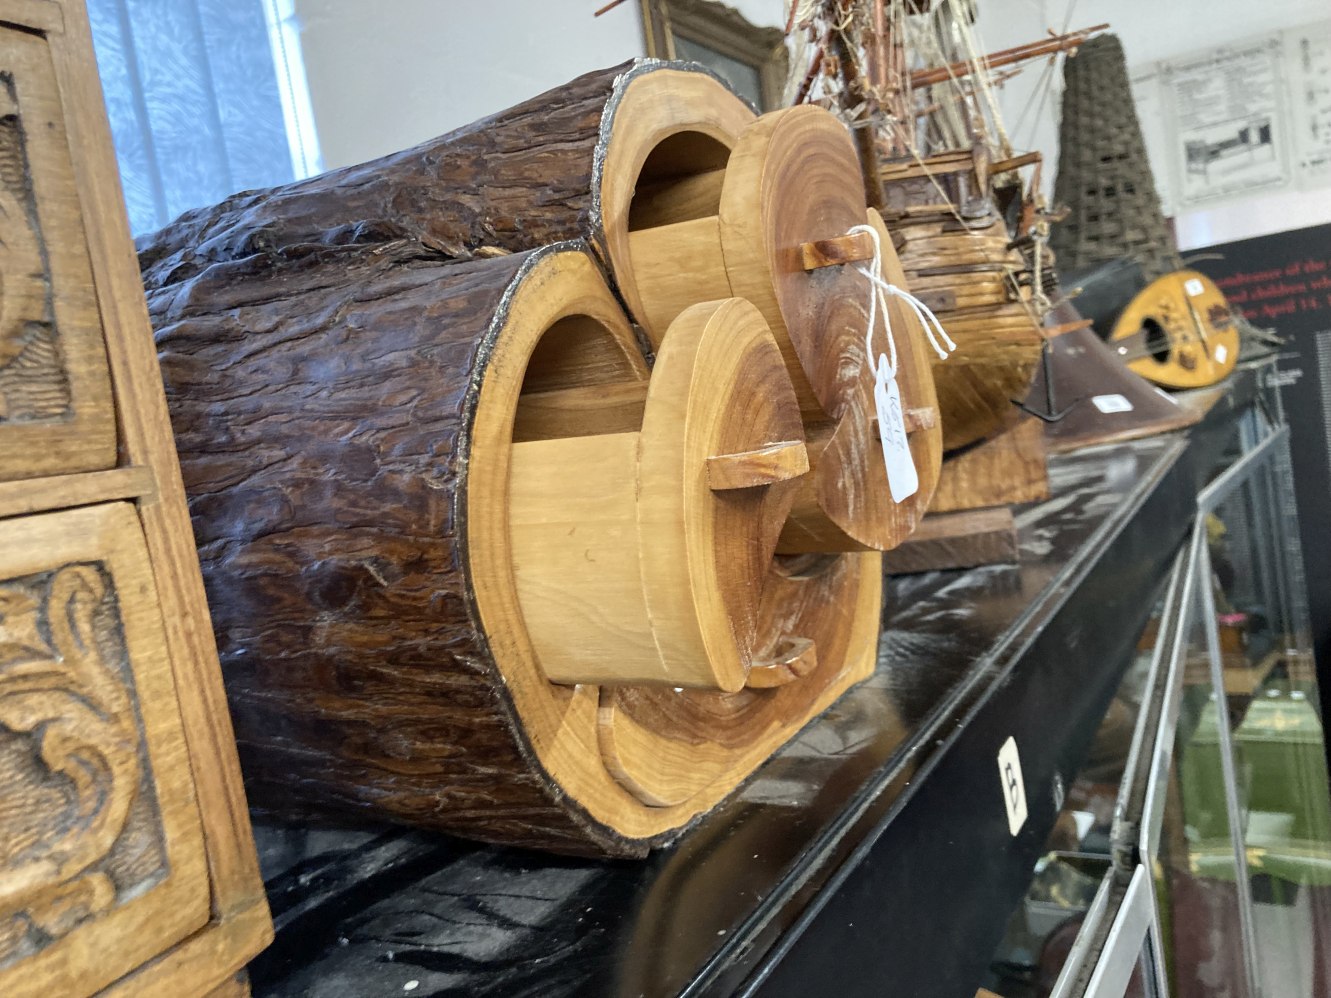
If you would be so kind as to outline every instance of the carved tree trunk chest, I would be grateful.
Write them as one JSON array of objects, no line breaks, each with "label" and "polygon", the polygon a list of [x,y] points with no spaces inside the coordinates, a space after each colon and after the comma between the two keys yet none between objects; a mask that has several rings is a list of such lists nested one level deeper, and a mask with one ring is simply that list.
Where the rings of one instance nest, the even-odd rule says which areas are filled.
[{"label": "carved tree trunk chest", "polygon": [[81,1],[0,0],[0,995],[203,994],[225,985],[271,936],[204,597],[148,320],[126,221],[85,10]]}]

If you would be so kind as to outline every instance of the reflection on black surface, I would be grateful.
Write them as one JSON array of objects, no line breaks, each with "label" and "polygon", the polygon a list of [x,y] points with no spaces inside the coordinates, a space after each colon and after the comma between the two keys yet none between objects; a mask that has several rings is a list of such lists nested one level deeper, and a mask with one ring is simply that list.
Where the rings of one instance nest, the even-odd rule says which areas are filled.
[{"label": "reflection on black surface", "polygon": [[1089,538],[1125,509],[1127,496],[1178,457],[1178,441],[1164,437],[1052,460],[1050,500],[1019,512],[1022,564],[891,579],[877,673],[808,726],[737,793],[673,846],[638,864],[581,861],[469,844],[439,836],[389,829],[303,832],[260,822],[256,830],[278,927],[278,942],[251,968],[255,995],[398,994],[412,980],[411,995],[653,995],[678,993],[713,959],[737,968],[761,955],[852,846],[860,809],[885,809],[1019,651],[1015,641],[1053,612]]},{"label": "reflection on black surface", "polygon": [[[1112,866],[1112,827],[1136,728],[1147,700],[1151,661],[1159,643],[1170,638],[1159,631],[1165,596],[1161,594],[1135,649],[1132,663],[1124,670],[1123,679],[1099,725],[1074,781],[1067,788],[1064,807],[1059,813],[1024,898],[1010,916],[1004,939],[996,951],[986,987],[1007,998],[1047,998],[1053,991],[1102,881]],[[1130,995],[1143,993],[1138,980]]]}]

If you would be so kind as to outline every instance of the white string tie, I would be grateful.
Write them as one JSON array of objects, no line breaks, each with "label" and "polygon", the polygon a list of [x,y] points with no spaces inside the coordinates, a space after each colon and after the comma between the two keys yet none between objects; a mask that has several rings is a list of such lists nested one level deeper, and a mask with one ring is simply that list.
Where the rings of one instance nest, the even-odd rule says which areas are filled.
[{"label": "white string tie", "polygon": [[[883,279],[881,275],[882,263],[882,249],[880,235],[872,225],[864,224],[851,227],[847,234],[867,233],[871,237],[874,249],[870,266],[855,268],[870,283],[869,302],[869,315],[865,338],[866,359],[871,373],[877,376],[879,364],[888,364],[887,378],[895,377],[897,366],[897,351],[891,327],[887,299],[892,296],[900,299],[915,313],[931,345],[940,359],[946,359],[956,346],[932,310],[915,296]],[[889,355],[878,354],[876,360],[872,342],[880,305],[889,349]]]}]

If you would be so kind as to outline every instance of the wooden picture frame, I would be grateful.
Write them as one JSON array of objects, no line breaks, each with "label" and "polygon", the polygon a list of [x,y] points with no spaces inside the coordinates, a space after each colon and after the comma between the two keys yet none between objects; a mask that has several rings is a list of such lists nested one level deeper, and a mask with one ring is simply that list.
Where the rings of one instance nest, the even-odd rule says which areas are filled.
[{"label": "wooden picture frame", "polygon": [[711,0],[641,0],[647,55],[655,58],[697,61],[714,71],[761,112],[781,108],[789,58],[781,28],[755,26],[734,9]]}]

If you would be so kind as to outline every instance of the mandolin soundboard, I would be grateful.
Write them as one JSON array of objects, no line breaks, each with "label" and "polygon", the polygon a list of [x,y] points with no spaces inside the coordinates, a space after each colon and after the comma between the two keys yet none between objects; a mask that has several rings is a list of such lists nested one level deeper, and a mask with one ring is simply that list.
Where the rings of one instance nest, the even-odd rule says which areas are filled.
[{"label": "mandolin soundboard", "polygon": [[1222,292],[1211,279],[1197,271],[1181,270],[1159,277],[1139,292],[1115,321],[1109,337],[1109,346],[1134,372],[1159,385],[1179,389],[1206,387],[1219,382],[1234,369],[1239,350],[1238,323]]}]

